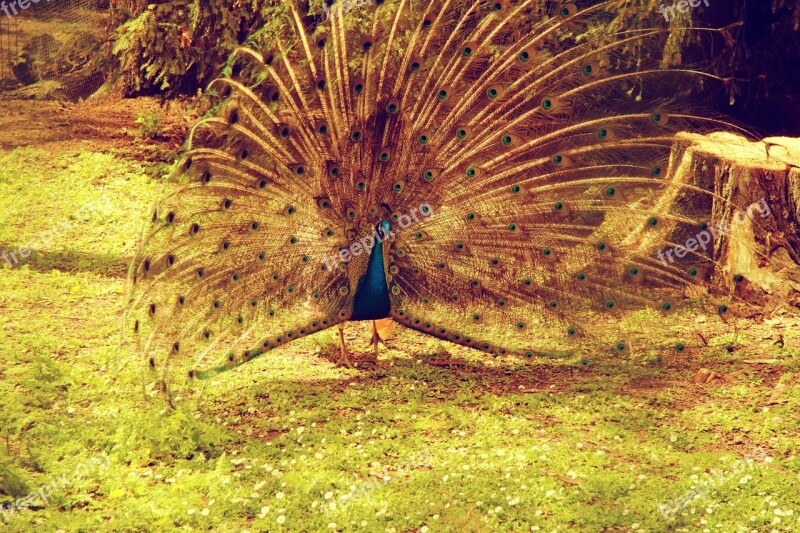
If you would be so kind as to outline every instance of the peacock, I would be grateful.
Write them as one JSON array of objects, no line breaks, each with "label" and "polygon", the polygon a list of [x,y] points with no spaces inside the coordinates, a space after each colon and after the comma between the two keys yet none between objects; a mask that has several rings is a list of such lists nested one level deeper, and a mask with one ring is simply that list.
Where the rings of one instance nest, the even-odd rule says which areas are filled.
[{"label": "peacock", "polygon": [[[672,157],[677,132],[731,128],[724,119],[687,112],[682,87],[715,77],[686,67],[663,68],[658,53],[669,33],[666,27],[613,28],[609,23],[624,4],[616,1],[559,4],[548,0],[408,0],[364,2],[327,0],[324,6],[285,0],[276,10],[272,30],[235,50],[224,71],[208,88],[214,109],[190,130],[185,151],[170,176],[170,190],[155,208],[130,269],[131,293],[125,328],[135,337],[150,384],[172,397],[197,382],[233,368],[295,340],[335,326],[340,328],[341,364],[351,364],[342,329],[348,321],[370,321],[376,358],[380,335],[375,321],[389,319],[416,331],[497,356],[531,357],[602,352],[625,355],[633,343],[649,342],[643,324],[658,325],[662,316],[684,309],[724,317],[732,299],[713,296],[714,246],[727,237],[719,233],[712,244],[687,250],[681,243],[706,229],[708,213],[725,202],[708,187],[679,178]],[[654,350],[683,350],[697,340],[676,330],[651,343]]]}]

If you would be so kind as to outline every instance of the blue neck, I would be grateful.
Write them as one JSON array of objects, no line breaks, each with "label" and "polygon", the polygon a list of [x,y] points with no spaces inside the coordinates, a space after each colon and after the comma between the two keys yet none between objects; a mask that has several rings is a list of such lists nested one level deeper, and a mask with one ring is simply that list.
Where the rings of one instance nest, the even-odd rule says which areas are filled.
[{"label": "blue neck", "polygon": [[374,320],[388,317],[390,312],[390,304],[389,291],[383,265],[383,242],[376,242],[371,253],[366,273],[359,281],[355,293],[353,315],[351,320]]}]

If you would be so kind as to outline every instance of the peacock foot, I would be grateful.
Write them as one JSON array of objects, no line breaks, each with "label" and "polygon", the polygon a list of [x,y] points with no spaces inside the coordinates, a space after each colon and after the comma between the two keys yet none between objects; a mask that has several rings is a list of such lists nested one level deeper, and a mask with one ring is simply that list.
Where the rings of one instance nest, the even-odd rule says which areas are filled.
[{"label": "peacock foot", "polygon": [[342,351],[341,355],[336,361],[335,367],[346,367],[351,369],[355,369],[356,367],[351,360],[351,354],[346,351]]}]

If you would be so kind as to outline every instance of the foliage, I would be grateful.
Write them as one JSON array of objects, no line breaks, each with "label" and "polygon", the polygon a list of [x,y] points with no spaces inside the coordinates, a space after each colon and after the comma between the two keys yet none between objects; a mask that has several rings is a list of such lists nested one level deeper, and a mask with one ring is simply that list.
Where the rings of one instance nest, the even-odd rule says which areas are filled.
[{"label": "foliage", "polygon": [[135,123],[138,127],[139,132],[143,137],[154,138],[161,132],[162,126],[160,115],[156,113],[139,113],[135,119]]},{"label": "foliage", "polygon": [[277,0],[238,0],[234,2],[219,0],[206,1],[196,0],[173,0],[141,7],[137,2],[121,2],[119,16],[126,21],[116,29],[112,53],[120,63],[115,76],[122,82],[127,94],[147,93],[157,91],[168,95],[193,94],[206,86],[209,81],[218,75],[231,51],[242,43],[251,32],[264,25],[264,15]]},{"label": "foliage", "polygon": [[[145,7],[132,0],[124,4],[120,9],[127,19],[116,31],[113,53],[120,63],[117,74],[129,94],[157,91],[167,95],[192,94],[203,88],[221,72],[228,56],[238,45],[247,44],[261,51],[274,50],[279,47],[283,24],[289,22],[286,18],[287,9],[280,0],[213,0],[202,3],[198,0],[173,0]],[[599,32],[605,35],[643,26],[643,18],[649,24],[659,25],[658,0],[635,0],[620,3],[619,14],[610,24],[589,29],[588,38]],[[668,66],[680,64],[680,48],[686,41],[685,24],[691,25],[691,12],[674,20],[670,25],[675,31],[665,45]],[[313,26],[325,23],[324,0],[314,0],[306,4],[304,22]],[[364,19],[363,10],[352,10],[340,16]],[[646,52],[639,44],[631,52],[635,57]],[[391,16],[392,6],[383,9],[387,17]],[[391,20],[387,18],[386,24],[390,26]]]}]

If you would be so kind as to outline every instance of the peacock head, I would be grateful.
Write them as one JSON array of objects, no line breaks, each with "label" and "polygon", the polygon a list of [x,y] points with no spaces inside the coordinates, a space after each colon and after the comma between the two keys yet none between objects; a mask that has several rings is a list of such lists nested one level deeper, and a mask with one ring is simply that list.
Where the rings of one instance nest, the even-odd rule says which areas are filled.
[{"label": "peacock head", "polygon": [[390,221],[384,220],[377,224],[376,230],[376,234],[380,237],[381,242],[382,241],[389,237],[392,229]]}]

